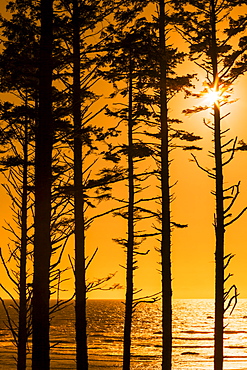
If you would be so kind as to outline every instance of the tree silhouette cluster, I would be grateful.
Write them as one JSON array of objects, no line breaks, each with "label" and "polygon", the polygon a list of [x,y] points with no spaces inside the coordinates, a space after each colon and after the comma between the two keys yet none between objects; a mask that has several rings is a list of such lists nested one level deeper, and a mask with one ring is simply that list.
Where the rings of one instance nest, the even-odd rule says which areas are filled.
[{"label": "tree silhouette cluster", "polygon": [[[14,321],[2,299],[7,318],[7,324],[17,348],[17,370],[25,370],[29,340],[31,340],[32,370],[48,370],[50,366],[50,345],[49,334],[51,315],[72,301],[75,307],[76,369],[89,369],[87,337],[87,297],[89,292],[98,289],[120,289],[118,284],[108,285],[114,273],[92,281],[87,279],[87,272],[97,252],[87,257],[87,230],[94,221],[110,214],[126,220],[126,236],[115,240],[126,251],[126,286],[123,346],[123,370],[129,370],[131,365],[131,338],[133,317],[136,307],[142,302],[151,303],[161,300],[162,320],[162,370],[172,370],[172,233],[174,228],[183,228],[188,226],[173,220],[171,213],[173,194],[171,179],[172,150],[194,151],[203,149],[195,143],[202,138],[198,135],[181,129],[180,110],[175,117],[170,114],[169,103],[177,93],[190,100],[213,92],[216,97],[212,105],[188,107],[183,113],[189,114],[210,110],[213,118],[212,122],[204,122],[212,132],[214,145],[209,154],[214,162],[211,169],[204,167],[192,153],[193,160],[214,182],[215,211],[214,222],[216,244],[215,253],[215,343],[214,370],[223,370],[224,313],[236,305],[238,293],[235,285],[226,288],[226,283],[231,276],[226,270],[233,256],[224,252],[225,229],[242,215],[246,208],[232,218],[232,210],[240,191],[240,183],[226,188],[224,184],[224,167],[234,159],[235,150],[247,150],[244,141],[224,140],[227,130],[222,130],[221,123],[228,114],[222,115],[222,107],[231,102],[232,87],[236,79],[246,72],[246,28],[245,1],[231,0],[127,0],[123,3],[117,0],[14,0],[7,2],[8,18],[1,17],[0,91],[3,97],[0,103],[1,172],[5,180],[4,187],[12,202],[13,222],[5,226],[13,237],[8,251],[0,254],[2,264],[15,289],[14,295],[1,283],[1,288],[8,294],[18,315],[18,322]],[[141,258],[149,258],[149,250],[145,248],[145,241],[155,237],[157,241],[156,248],[160,256],[161,291],[149,296],[142,296],[141,289],[135,288],[135,271]],[[189,59],[205,73],[204,90],[195,93],[194,84],[197,76],[189,71],[179,75],[177,68]],[[60,292],[66,284],[66,270],[71,270],[76,285],[69,301],[60,300]],[[69,254],[67,268],[61,268],[61,261],[65,259],[67,245],[73,239],[74,255]],[[114,195],[123,183],[128,190],[126,198]],[[97,205],[104,200],[109,205],[106,211],[97,212]],[[156,190],[149,195],[153,183]],[[187,51],[180,51],[182,44]],[[52,305],[51,298],[58,298]]]}]

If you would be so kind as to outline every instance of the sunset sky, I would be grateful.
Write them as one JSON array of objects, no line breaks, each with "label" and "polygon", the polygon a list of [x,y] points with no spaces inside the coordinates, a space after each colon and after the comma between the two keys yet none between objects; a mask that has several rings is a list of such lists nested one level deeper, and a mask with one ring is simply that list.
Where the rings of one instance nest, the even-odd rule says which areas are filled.
[{"label": "sunset sky", "polygon": [[[172,254],[173,294],[174,298],[214,298],[214,255],[215,243],[213,221],[215,202],[213,195],[209,192],[214,191],[214,182],[202,171],[197,167],[189,152],[176,149],[172,154],[173,161],[170,168],[171,174],[171,182],[179,181],[173,189],[176,198],[172,204],[172,216],[174,221],[179,223],[188,224],[188,229],[175,229],[172,238]],[[127,223],[118,217],[107,216],[99,219],[92,225],[87,234],[87,255],[91,255],[97,246],[99,250],[88,271],[88,279],[100,278],[117,271],[114,281],[125,285],[125,271],[120,265],[125,265],[125,254],[119,245],[111,239],[125,236]],[[236,255],[227,270],[234,274],[229,283],[236,284],[241,298],[247,298],[247,211],[237,222],[227,228],[226,235],[226,255],[230,252]],[[203,118],[212,119],[209,111],[186,116],[182,114],[182,110],[196,105],[201,102],[194,98],[185,99],[180,95],[173,99],[169,107],[171,116],[178,118],[182,118],[184,122],[180,127],[204,137],[198,144],[204,149],[194,153],[202,166],[211,167],[213,160],[208,157],[208,150],[213,150],[212,133],[203,123]],[[150,248],[150,253],[146,256],[139,256],[138,269],[135,274],[135,284],[137,289],[143,289],[142,295],[152,294],[160,291],[159,256],[154,247],[158,247],[158,242],[154,239],[150,239],[143,247],[143,251]],[[223,109],[225,113],[232,112],[223,122],[223,127],[231,129],[226,139],[237,137],[247,142],[246,105],[247,83],[247,76],[239,78],[238,82],[234,85],[234,98],[239,100]],[[236,152],[234,160],[224,169],[224,183],[230,186],[241,181],[239,197],[233,209],[235,216],[247,205],[247,152]],[[0,225],[4,226],[4,219],[8,222],[12,219],[9,207],[9,201],[4,189],[0,188],[1,209]],[[97,291],[90,294],[88,298],[124,298],[125,291],[123,289],[112,291]],[[206,77],[192,62],[188,62],[181,68],[188,73],[198,73],[198,80],[195,85],[200,89]],[[1,235],[1,247],[4,256],[8,257],[8,233],[2,228]],[[73,241],[72,238],[63,259],[64,266],[69,265],[67,254],[73,255]],[[120,197],[126,197],[126,188],[123,184],[114,188],[114,193]],[[62,297],[69,296],[73,289],[73,278],[63,286],[69,291],[63,293]],[[1,283],[8,288],[11,286],[0,265]],[[110,202],[100,205],[99,210],[106,210],[112,206]],[[99,123],[106,122],[107,118],[101,115]],[[0,5],[0,13],[4,8],[4,0]],[[102,106],[107,101],[103,97]],[[1,176],[1,183],[5,181]],[[6,298],[6,293],[1,296]]]}]

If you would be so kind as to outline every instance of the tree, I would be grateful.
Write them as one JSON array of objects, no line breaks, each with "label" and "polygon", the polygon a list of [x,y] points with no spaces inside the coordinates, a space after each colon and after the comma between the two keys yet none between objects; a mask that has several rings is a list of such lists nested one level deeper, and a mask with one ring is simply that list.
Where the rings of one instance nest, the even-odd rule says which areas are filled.
[{"label": "tree", "polygon": [[[110,145],[109,150],[106,154],[106,158],[116,163],[122,163],[122,159],[126,156],[127,168],[127,175],[128,199],[119,201],[124,204],[119,211],[114,213],[123,217],[127,222],[127,237],[115,239],[126,250],[126,283],[123,352],[123,369],[130,370],[131,354],[131,337],[133,316],[137,305],[141,302],[154,302],[158,299],[158,295],[143,297],[134,296],[143,289],[136,290],[134,283],[134,273],[137,268],[138,256],[148,254],[148,252],[140,252],[139,248],[146,238],[146,233],[138,230],[137,223],[142,219],[147,219],[153,216],[142,203],[154,200],[154,198],[148,199],[140,195],[145,187],[145,181],[149,179],[153,172],[144,171],[142,162],[153,153],[141,138],[141,131],[144,135],[145,122],[150,117],[143,100],[147,99],[146,92],[149,87],[148,71],[150,67],[150,59],[149,50],[152,39],[152,32],[145,18],[137,17],[138,13],[133,11],[136,17],[133,22],[117,29],[110,26],[108,30],[110,34],[110,40],[105,47],[108,52],[102,59],[104,68],[102,72],[103,77],[113,83],[115,92],[110,96],[114,98],[118,96],[121,102],[118,109],[112,110],[108,109],[107,114],[120,120],[117,125],[118,131],[121,122],[126,123],[126,128],[123,128],[123,133],[126,129],[126,144]],[[127,20],[122,13],[123,20]]]},{"label": "tree", "polygon": [[[27,221],[27,215],[32,206],[32,200],[30,203],[30,190],[32,181],[32,177],[30,173],[30,154],[34,149],[29,150],[29,144],[33,138],[33,122],[35,114],[35,109],[31,105],[35,103],[37,88],[37,79],[35,76],[37,68],[36,64],[37,58],[37,43],[35,39],[36,28],[33,21],[33,13],[25,14],[26,6],[10,2],[6,8],[13,14],[9,20],[1,18],[3,30],[2,34],[4,46],[1,56],[0,66],[2,79],[1,88],[1,92],[11,92],[18,96],[19,100],[18,104],[14,105],[6,102],[1,105],[1,118],[5,125],[4,131],[9,137],[9,148],[8,156],[1,161],[2,165],[9,173],[6,177],[9,183],[5,188],[13,203],[14,219],[17,226],[20,230],[20,237],[17,237],[18,233],[14,232],[13,226],[8,225],[9,230],[14,234],[16,238],[14,247],[11,255],[16,261],[17,269],[15,277],[17,279],[12,279],[17,289],[19,296],[19,304],[14,300],[14,304],[19,316],[17,328],[11,327],[18,351],[17,356],[17,369],[24,370],[26,366],[27,339],[30,334],[30,305],[31,295],[30,282],[27,289],[27,281],[30,276],[26,268],[28,256],[30,258],[30,251],[28,247],[30,243],[30,235],[28,235],[31,228]],[[10,184],[15,191],[15,195],[8,185]],[[23,48],[24,43],[29,46]]]},{"label": "tree", "polygon": [[73,107],[74,129],[74,190],[75,234],[75,302],[76,332],[76,346],[77,344],[76,357],[77,369],[88,369],[87,337],[86,328],[86,292],[85,245],[84,194],[83,184],[82,161],[82,140],[81,131],[82,127],[81,116],[81,84],[80,55],[80,14],[77,0],[73,0],[73,16],[72,20],[73,26]]},{"label": "tree", "polygon": [[[237,296],[236,288],[233,284],[227,291],[225,284],[231,274],[225,277],[225,270],[232,258],[231,254],[225,255],[224,249],[225,243],[225,228],[238,219],[246,208],[236,217],[228,221],[231,216],[229,212],[234,204],[239,193],[239,185],[235,185],[225,189],[223,168],[234,158],[236,140],[231,140],[223,143],[224,134],[229,130],[222,130],[221,122],[228,114],[222,117],[221,108],[229,101],[232,83],[246,71],[245,59],[246,43],[246,37],[241,37],[241,33],[246,29],[246,17],[241,15],[234,18],[234,10],[247,2],[231,1],[196,1],[174,2],[176,7],[179,11],[178,22],[182,27],[178,26],[178,30],[184,38],[189,42],[191,59],[205,71],[207,78],[206,87],[200,96],[210,93],[215,95],[213,107],[213,124],[206,124],[213,131],[214,145],[214,151],[209,153],[214,157],[215,166],[211,171],[201,167],[195,156],[194,160],[215,182],[215,189],[214,193],[216,206],[214,221],[216,243],[215,252],[215,343],[214,370],[223,370],[223,348],[224,314],[234,299],[236,302]],[[208,110],[208,106],[195,108],[194,111]],[[194,6],[190,12],[187,6]],[[192,114],[193,109],[185,111]],[[229,157],[225,159],[227,153]],[[228,146],[233,143],[232,147]]]},{"label": "tree", "polygon": [[127,233],[128,237],[126,245],[127,256],[126,271],[126,298],[125,302],[126,308],[125,312],[124,335],[123,369],[126,370],[130,369],[131,336],[132,320],[133,310],[134,288],[133,280],[134,270],[134,226],[135,222],[134,217],[135,192],[134,183],[134,157],[133,128],[134,124],[133,119],[133,71],[132,40],[127,40],[126,44],[129,46],[127,51],[128,55],[128,88],[128,111],[127,115],[128,133],[128,195],[128,231]]},{"label": "tree", "polygon": [[162,370],[172,369],[172,282],[171,261],[172,229],[175,225],[178,227],[185,227],[188,225],[175,224],[171,219],[171,201],[172,197],[170,179],[170,153],[172,146],[172,140],[174,136],[186,140],[190,137],[192,141],[200,139],[200,137],[177,130],[172,128],[172,121],[168,114],[168,102],[172,96],[182,90],[186,91],[191,85],[191,80],[194,75],[181,76],[174,75],[176,66],[183,61],[185,55],[178,52],[169,45],[167,45],[168,26],[167,3],[163,0],[159,0],[159,13],[158,17],[159,27],[159,43],[160,57],[158,61],[159,69],[159,88],[158,92],[159,100],[158,104],[160,121],[159,126],[160,144],[158,156],[158,161],[159,175],[161,190],[161,212],[160,216],[161,230],[161,244],[160,248],[161,258],[161,264],[162,306]]},{"label": "tree", "polygon": [[35,215],[34,224],[35,228],[34,243],[34,267],[33,290],[33,302],[32,325],[33,329],[32,344],[32,366],[33,370],[41,369],[46,370],[50,369],[49,346],[49,329],[50,269],[51,247],[50,227],[51,225],[51,197],[52,163],[53,129],[52,104],[52,51],[53,29],[52,25],[53,21],[53,0],[41,0],[40,8],[41,14],[41,29],[39,71],[39,96],[38,121],[36,129],[35,166]]},{"label": "tree", "polygon": [[159,5],[159,38],[161,55],[160,62],[160,121],[161,147],[160,151],[161,165],[160,173],[161,179],[161,190],[162,206],[161,227],[162,231],[161,248],[162,284],[162,335],[163,340],[162,355],[162,369],[172,369],[172,294],[171,257],[171,224],[170,201],[169,165],[169,144],[167,94],[167,72],[166,39],[166,24],[164,0],[160,0]]},{"label": "tree", "polygon": [[[188,226],[172,221],[171,210],[171,203],[173,195],[171,191],[172,185],[170,182],[170,169],[171,157],[170,152],[174,149],[179,147],[185,150],[201,149],[194,145],[184,144],[183,141],[192,142],[200,139],[200,137],[191,133],[187,132],[176,127],[181,121],[176,118],[172,118],[169,112],[169,103],[172,98],[179,93],[183,93],[186,97],[190,94],[189,90],[192,86],[193,74],[178,75],[175,68],[184,61],[185,53],[178,51],[175,46],[168,44],[169,33],[171,26],[171,15],[169,11],[169,2],[162,0],[158,2],[158,12],[153,18],[153,22],[147,23],[152,40],[149,45],[148,52],[150,66],[146,73],[149,89],[143,97],[143,107],[145,107],[147,118],[146,122],[148,129],[145,133],[149,140],[148,145],[156,164],[154,172],[158,180],[160,194],[156,197],[159,199],[160,207],[156,212],[153,208],[150,212],[158,222],[155,227],[155,231],[149,234],[149,236],[159,236],[160,245],[157,249],[161,256],[161,282],[162,316],[162,369],[172,369],[172,282],[171,259],[172,231],[174,227],[182,228]],[[181,140],[180,144],[174,140]]]},{"label": "tree", "polygon": [[[10,295],[19,317],[18,323],[6,312],[14,341],[18,349],[17,362],[18,368],[25,369],[26,363],[27,340],[32,332],[30,325],[30,309],[32,297],[32,276],[33,236],[31,232],[33,228],[33,207],[34,175],[33,171],[34,165],[33,159],[34,149],[34,127],[37,122],[38,90],[38,80],[37,76],[38,64],[38,50],[40,30],[37,24],[38,10],[35,6],[25,2],[9,2],[8,8],[12,14],[11,19],[2,19],[4,48],[1,55],[0,64],[2,76],[1,91],[11,93],[15,98],[14,103],[5,102],[1,104],[1,120],[5,123],[4,131],[9,137],[8,141],[10,149],[7,156],[3,158],[1,162],[7,174],[5,178],[9,182],[4,186],[13,204],[14,222],[20,230],[20,235],[9,222],[7,228],[14,236],[14,248],[10,251],[12,259],[16,260],[16,270],[10,270],[5,263],[7,273],[10,278],[13,274],[15,279],[11,279],[18,291],[20,304]],[[49,271],[49,286],[51,295],[60,290],[63,280],[60,276],[62,272],[59,265],[66,244],[71,234],[71,225],[65,223],[65,219],[71,213],[67,206],[69,200],[67,195],[61,193],[60,188],[65,182],[66,176],[64,176],[65,166],[60,163],[59,156],[61,157],[61,136],[63,139],[66,124],[63,120],[63,113],[65,109],[60,109],[64,104],[64,95],[53,87],[53,115],[56,126],[56,134],[54,140],[52,164],[52,178],[53,192],[52,196],[50,229],[51,237],[51,261]],[[61,309],[65,302],[58,302],[48,308],[50,317],[57,309]],[[26,265],[28,258],[31,264],[27,273]],[[27,222],[27,209],[29,213],[29,222]]]},{"label": "tree", "polygon": [[[73,188],[74,218],[69,221],[74,223],[75,247],[75,254],[74,263],[71,262],[75,279],[75,321],[76,343],[76,357],[77,369],[88,369],[86,309],[87,292],[98,288],[113,275],[91,282],[86,282],[86,271],[94,256],[86,264],[86,230],[95,217],[86,220],[86,209],[94,206],[89,196],[90,189],[94,188],[97,182],[89,185],[90,180],[91,164],[88,170],[84,160],[90,160],[90,154],[93,158],[93,152],[97,150],[97,141],[103,141],[105,137],[102,128],[91,125],[90,121],[102,111],[104,107],[93,113],[90,110],[93,103],[98,100],[98,96],[91,90],[98,79],[94,58],[89,57],[90,46],[88,39],[97,35],[96,27],[105,17],[111,13],[113,8],[117,4],[107,1],[87,2],[74,0],[65,4],[62,0],[57,7],[63,10],[62,15],[56,19],[56,23],[59,27],[58,38],[60,45],[60,56],[57,67],[57,75],[64,84],[67,95],[71,102],[67,111],[68,116],[72,113],[73,129],[67,132],[67,144],[73,152],[72,157],[73,185],[68,185]],[[99,200],[109,197],[101,194],[95,197]],[[72,71],[69,69],[72,63]],[[101,185],[105,184],[103,179]]]},{"label": "tree", "polygon": [[[169,18],[165,15],[164,2],[160,2],[160,9],[158,17],[151,22],[144,18],[136,19],[134,25],[125,31],[128,35],[115,32],[116,36],[116,42],[108,45],[109,51],[108,57],[111,63],[111,70],[105,74],[115,83],[116,92],[120,92],[124,97],[128,96],[128,104],[122,104],[126,108],[120,108],[114,115],[128,122],[128,189],[129,193],[128,206],[128,215],[124,214],[128,221],[128,239],[119,241],[126,246],[127,257],[126,272],[126,302],[124,340],[124,368],[128,369],[130,365],[131,339],[131,328],[134,309],[142,299],[134,299],[134,271],[137,267],[136,255],[138,255],[136,239],[157,235],[161,236],[161,248],[157,248],[161,251],[162,293],[163,358],[162,365],[165,369],[171,368],[172,337],[171,264],[171,231],[174,226],[181,227],[185,226],[171,221],[170,203],[171,199],[170,190],[171,186],[169,176],[170,150],[178,145],[184,149],[200,149],[194,146],[172,144],[171,141],[175,138],[190,141],[198,140],[200,137],[172,127],[172,123],[180,121],[168,118],[168,101],[177,93],[182,91],[188,94],[188,88],[192,86],[191,81],[193,75],[177,76],[174,70],[184,59],[184,54],[166,45],[167,31],[166,23]],[[162,209],[156,213],[151,206],[143,207],[135,196],[144,186],[136,181],[141,179],[134,164],[149,156],[154,157],[158,168],[149,172],[156,174],[161,185],[161,196],[153,197],[147,201],[159,200]],[[145,232],[137,233],[136,226],[138,216],[144,218],[155,217],[161,224],[154,233]],[[116,148],[111,151],[109,158],[117,159],[117,153],[121,154],[121,149]],[[117,85],[118,81],[127,81],[128,88],[119,89]],[[150,142],[142,141],[140,136],[145,134]],[[145,302],[151,297],[145,297]],[[138,138],[134,134],[138,132]],[[157,296],[152,297],[156,301]]]},{"label": "tree", "polygon": [[[30,258],[30,230],[32,230],[32,224],[28,225],[27,217],[32,209],[33,203],[30,193],[31,184],[33,180],[29,170],[30,164],[29,136],[30,132],[28,112],[28,97],[23,107],[16,107],[2,114],[2,120],[6,120],[11,122],[5,128],[6,135],[10,134],[10,138],[8,155],[1,160],[1,165],[4,171],[8,173],[4,175],[8,181],[4,186],[8,194],[11,198],[15,224],[20,230],[20,236],[9,223],[6,227],[12,234],[15,238],[13,250],[9,252],[11,256],[9,260],[14,259],[16,262],[17,272],[12,274],[7,267],[3,257],[1,257],[7,273],[11,279],[15,286],[19,296],[19,303],[9,294],[11,299],[13,300],[14,306],[18,314],[18,324],[15,328],[11,320],[7,320],[17,346],[17,369],[22,370],[26,369],[26,363],[27,341],[31,331],[30,324],[31,313],[30,311],[31,303],[30,274],[27,268],[27,263]],[[16,142],[22,147],[19,153],[15,146]],[[4,306],[6,313],[8,309]],[[5,291],[7,290],[2,286]]]}]

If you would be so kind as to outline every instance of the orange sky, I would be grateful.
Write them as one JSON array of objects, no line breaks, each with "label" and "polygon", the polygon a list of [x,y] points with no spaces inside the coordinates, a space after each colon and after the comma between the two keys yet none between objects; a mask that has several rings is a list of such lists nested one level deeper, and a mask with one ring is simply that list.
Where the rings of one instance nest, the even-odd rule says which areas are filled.
[{"label": "orange sky", "polygon": [[[176,199],[172,204],[172,213],[174,221],[189,224],[188,229],[175,229],[173,233],[172,259],[173,285],[174,298],[213,298],[214,292],[214,251],[215,247],[213,223],[214,206],[214,198],[210,193],[214,188],[214,182],[191,161],[190,152],[177,149],[172,155],[174,159],[170,168],[172,182],[178,180],[178,184],[173,188]],[[125,271],[119,264],[125,265],[125,255],[120,246],[113,242],[111,238],[124,237],[126,230],[126,223],[119,218],[108,216],[103,219],[95,221],[87,234],[87,254],[91,255],[96,247],[100,248],[88,272],[88,280],[105,276],[109,273],[118,271],[113,281],[125,284]],[[247,212],[236,223],[228,227],[226,233],[226,253],[230,252],[236,255],[227,270],[234,274],[230,282],[237,285],[241,298],[247,298],[247,276],[246,272],[247,254],[246,238]],[[206,112],[187,117],[181,116],[182,109],[191,107],[198,102],[194,99],[184,100],[181,95],[171,101],[170,112],[175,117],[183,117],[184,123],[181,127],[203,137],[199,144],[203,146],[203,151],[195,153],[202,165],[210,166],[211,160],[208,156],[208,150],[212,149],[212,140],[211,131],[204,126],[202,118],[210,118],[210,114]],[[143,250],[150,249],[149,255],[140,257],[139,268],[136,272],[135,277],[136,288],[143,288],[143,295],[152,294],[160,290],[159,259],[159,255],[153,248],[159,244],[151,239],[143,246]],[[234,87],[235,96],[240,100],[226,108],[232,113],[224,121],[223,126],[232,128],[227,137],[236,137],[247,141],[246,108],[245,98],[247,87],[247,77],[241,77]],[[225,169],[225,184],[230,186],[241,180],[241,192],[238,200],[233,210],[236,214],[247,205],[247,153],[241,152],[235,154],[235,159]],[[5,218],[8,222],[11,218],[8,200],[2,187],[0,191],[1,202],[0,225],[4,225]],[[124,290],[95,292],[90,294],[88,298],[123,298],[124,294]],[[1,247],[5,256],[8,252],[8,234],[2,229],[1,236]],[[114,191],[120,196],[126,197],[126,186],[118,186]],[[68,253],[73,254],[73,245],[72,240],[64,257],[64,265],[69,265],[67,257]],[[3,278],[2,266],[0,266],[1,282],[9,288],[10,284]],[[65,284],[69,292],[73,290],[73,279]],[[111,208],[110,203],[103,203],[98,210]],[[190,62],[188,72],[191,73],[197,70]],[[204,81],[204,76],[200,74],[200,83]],[[69,295],[67,291],[63,296]],[[102,116],[102,121],[107,119]]]}]

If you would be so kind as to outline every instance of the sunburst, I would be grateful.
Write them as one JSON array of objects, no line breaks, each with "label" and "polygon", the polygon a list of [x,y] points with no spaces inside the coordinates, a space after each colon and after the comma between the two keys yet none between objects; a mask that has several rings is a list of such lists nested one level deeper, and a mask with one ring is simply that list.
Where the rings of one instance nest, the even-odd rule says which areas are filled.
[{"label": "sunburst", "polygon": [[219,106],[228,102],[229,102],[231,86],[228,84],[219,83],[218,77],[215,82],[211,85],[207,83],[204,84],[205,87],[202,93],[205,102],[208,107],[211,107],[215,105]]},{"label": "sunburst", "polygon": [[218,105],[221,98],[222,92],[218,90],[218,92],[214,87],[213,89],[209,88],[206,89],[208,90],[206,94],[205,93],[205,98],[207,105],[211,106],[215,104],[217,104]]}]

